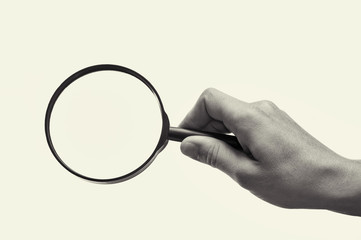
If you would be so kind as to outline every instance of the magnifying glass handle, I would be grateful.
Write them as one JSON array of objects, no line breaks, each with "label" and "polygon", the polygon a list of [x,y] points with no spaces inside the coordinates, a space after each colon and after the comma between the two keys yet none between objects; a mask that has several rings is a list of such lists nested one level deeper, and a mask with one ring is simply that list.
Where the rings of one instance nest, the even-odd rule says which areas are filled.
[{"label": "magnifying glass handle", "polygon": [[175,127],[170,127],[168,139],[173,141],[177,141],[179,142],[183,141],[186,137],[191,136],[206,136],[216,138],[225,142],[238,149],[242,149],[242,148],[238,141],[236,137],[232,135],[228,135],[224,134],[199,131],[187,129]]}]

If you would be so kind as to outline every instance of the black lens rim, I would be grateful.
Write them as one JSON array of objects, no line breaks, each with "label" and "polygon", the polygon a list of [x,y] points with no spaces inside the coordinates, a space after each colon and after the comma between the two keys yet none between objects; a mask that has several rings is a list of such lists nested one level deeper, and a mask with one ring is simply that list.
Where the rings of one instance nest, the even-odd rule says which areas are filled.
[{"label": "black lens rim", "polygon": [[[123,182],[136,176],[145,170],[154,160],[159,153],[164,149],[168,142],[169,124],[169,120],[159,95],[156,90],[146,78],[133,70],[122,66],[110,64],[100,64],[98,65],[94,65],[80,70],[69,77],[58,87],[52,96],[47,107],[45,118],[45,132],[48,145],[52,153],[58,162],[68,171],[76,176],[91,182],[107,184]],[[129,173],[113,178],[95,178],[84,175],[70,168],[61,158],[55,149],[52,140],[50,130],[50,123],[52,111],[57,100],[63,91],[71,84],[78,79],[90,73],[98,72],[101,71],[116,71],[128,74],[136,78],[146,85],[156,98],[158,102],[162,118],[162,131],[156,148],[146,161],[140,166]]]}]

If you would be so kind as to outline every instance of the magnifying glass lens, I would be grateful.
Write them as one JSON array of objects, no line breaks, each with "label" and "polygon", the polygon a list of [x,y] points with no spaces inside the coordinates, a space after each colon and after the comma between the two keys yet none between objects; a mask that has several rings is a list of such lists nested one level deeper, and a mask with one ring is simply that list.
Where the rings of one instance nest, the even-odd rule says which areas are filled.
[{"label": "magnifying glass lens", "polygon": [[131,75],[115,71],[101,71],[88,74],[78,79],[67,87],[58,98],[53,109],[50,125],[50,130],[53,144],[59,156],[68,167],[81,174],[92,178],[107,179],[118,177],[129,173],[136,169],[144,163],[154,151],[160,138],[162,127],[162,117],[158,102],[146,85]]}]

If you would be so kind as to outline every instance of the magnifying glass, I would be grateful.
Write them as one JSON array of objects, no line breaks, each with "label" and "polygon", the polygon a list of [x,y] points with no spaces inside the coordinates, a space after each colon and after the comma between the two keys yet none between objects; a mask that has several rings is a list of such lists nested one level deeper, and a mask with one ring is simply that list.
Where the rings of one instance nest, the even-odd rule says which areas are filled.
[{"label": "magnifying glass", "polygon": [[125,181],[134,177],[146,169],[166,146],[169,140],[180,142],[188,136],[197,135],[213,137],[224,141],[236,148],[242,149],[236,137],[232,135],[214,133],[171,127],[161,99],[156,90],[148,80],[138,73],[128,68],[116,65],[104,64],[87,67],[68,77],[56,90],[51,98],[47,108],[45,120],[45,132],[48,145],[56,160],[69,172],[81,178],[92,182],[109,184]]}]

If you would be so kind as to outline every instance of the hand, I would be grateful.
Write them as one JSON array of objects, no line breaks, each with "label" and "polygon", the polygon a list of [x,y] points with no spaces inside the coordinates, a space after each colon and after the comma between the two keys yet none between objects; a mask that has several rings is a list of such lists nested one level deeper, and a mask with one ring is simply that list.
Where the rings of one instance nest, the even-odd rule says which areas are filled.
[{"label": "hand", "polygon": [[361,171],[360,162],[346,159],[338,155],[322,144],[304,130],[284,112],[271,102],[265,101],[250,103],[243,102],[214,89],[207,89],[200,97],[194,107],[187,115],[179,126],[184,128],[222,133],[233,133],[237,138],[244,151],[238,150],[219,140],[208,137],[194,136],[186,138],[181,145],[181,151],[186,155],[201,162],[206,163],[226,173],[242,186],[263,200],[278,206],[288,208],[302,208],[325,209],[361,216]]}]

